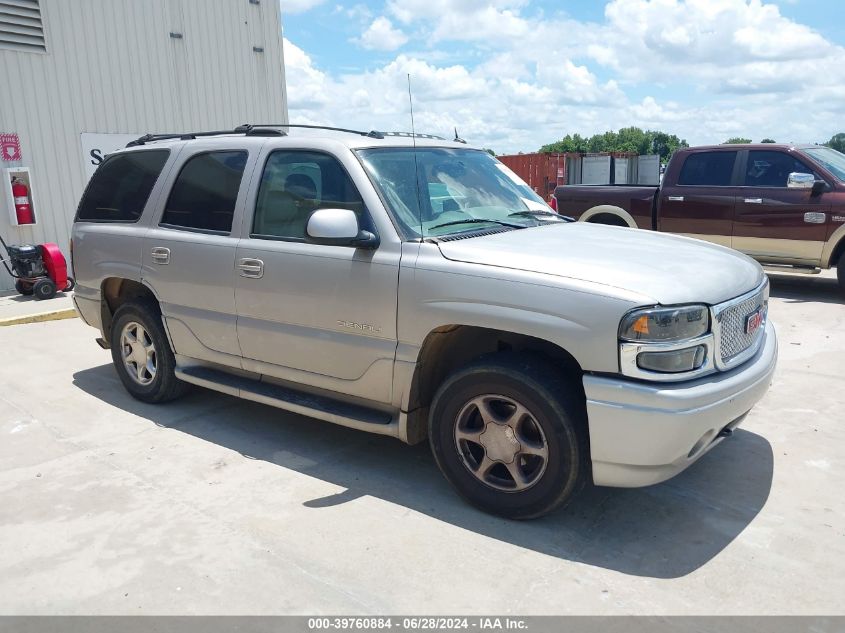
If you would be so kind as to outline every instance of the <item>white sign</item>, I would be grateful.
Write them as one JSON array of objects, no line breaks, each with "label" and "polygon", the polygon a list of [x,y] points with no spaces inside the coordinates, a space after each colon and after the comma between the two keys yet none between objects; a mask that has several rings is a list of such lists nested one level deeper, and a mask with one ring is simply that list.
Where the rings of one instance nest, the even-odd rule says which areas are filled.
[{"label": "white sign", "polygon": [[89,179],[94,173],[97,167],[108,154],[123,148],[131,141],[136,139],[144,134],[111,134],[89,133],[84,132],[80,134],[84,165],[86,169],[86,173]]}]

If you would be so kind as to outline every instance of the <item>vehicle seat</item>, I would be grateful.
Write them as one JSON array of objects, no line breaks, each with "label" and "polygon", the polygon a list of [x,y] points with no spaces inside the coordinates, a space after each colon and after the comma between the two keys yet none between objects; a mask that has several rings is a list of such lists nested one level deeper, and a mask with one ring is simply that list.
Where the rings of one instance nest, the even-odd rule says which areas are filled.
[{"label": "vehicle seat", "polygon": [[304,238],[306,234],[306,228],[309,217],[317,206],[316,195],[316,186],[311,178],[303,174],[292,174],[287,177],[284,190],[270,190],[264,198],[262,212],[255,228],[255,232],[259,234],[286,237]]}]

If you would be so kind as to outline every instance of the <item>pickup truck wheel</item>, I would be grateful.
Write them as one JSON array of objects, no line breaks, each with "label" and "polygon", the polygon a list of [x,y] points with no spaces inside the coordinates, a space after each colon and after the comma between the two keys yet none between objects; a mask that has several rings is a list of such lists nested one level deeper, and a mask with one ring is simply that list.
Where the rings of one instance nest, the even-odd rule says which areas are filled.
[{"label": "pickup truck wheel", "polygon": [[588,460],[586,413],[583,397],[551,364],[533,356],[501,353],[483,358],[449,377],[441,386],[433,400],[429,422],[429,439],[439,468],[458,493],[471,503],[488,512],[514,519],[529,519],[548,513],[570,500],[582,487],[587,478]]},{"label": "pickup truck wheel", "polygon": [[166,402],[182,395],[187,390],[187,384],[177,379],[175,375],[175,359],[164,331],[160,315],[155,308],[145,303],[126,303],[117,310],[112,323],[111,336],[111,347],[113,362],[119,377],[127,391],[136,399],[150,403]]},{"label": "pickup truck wheel", "polygon": [[837,269],[837,277],[841,292],[845,295],[845,252],[840,257],[838,262]]}]

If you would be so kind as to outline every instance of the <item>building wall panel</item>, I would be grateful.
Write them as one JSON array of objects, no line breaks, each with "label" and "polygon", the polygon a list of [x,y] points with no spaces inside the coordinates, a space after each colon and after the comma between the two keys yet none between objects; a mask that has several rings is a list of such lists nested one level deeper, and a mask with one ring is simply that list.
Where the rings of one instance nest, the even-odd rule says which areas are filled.
[{"label": "building wall panel", "polygon": [[[8,88],[0,105],[0,132],[16,132],[20,136],[23,155],[21,163],[0,163],[0,167],[23,165],[32,169],[38,224],[27,228],[11,226],[5,200],[0,201],[0,231],[8,243],[57,242],[66,254],[75,209],[87,181],[80,140],[81,132],[120,133],[172,132],[230,128],[246,122],[287,123],[287,112],[279,4],[274,0],[262,0],[258,5],[240,0],[40,0],[47,53],[0,50],[0,84]],[[3,269],[0,273],[0,291],[13,287],[12,280]],[[182,33],[182,39],[170,38],[170,32]]]}]

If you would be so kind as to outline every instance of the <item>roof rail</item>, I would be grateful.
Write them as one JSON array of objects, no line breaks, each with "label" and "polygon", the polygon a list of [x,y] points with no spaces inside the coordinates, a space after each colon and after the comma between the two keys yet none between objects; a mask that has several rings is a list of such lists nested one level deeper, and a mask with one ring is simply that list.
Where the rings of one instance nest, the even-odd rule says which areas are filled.
[{"label": "roof rail", "polygon": [[367,132],[344,128],[317,125],[295,124],[246,124],[254,127],[267,128],[294,128],[315,129],[336,131],[360,135],[362,136],[379,139],[384,138],[385,133],[374,130]]},{"label": "roof rail", "polygon": [[257,126],[246,124],[237,127],[231,130],[226,130],[195,132],[179,133],[152,134],[148,133],[128,143],[125,147],[130,147],[137,146],[156,141],[177,139],[182,140],[191,140],[200,137],[205,137],[222,135],[243,134],[249,136],[283,136],[287,134],[282,131],[274,129],[267,129],[275,126]]},{"label": "roof rail", "polygon": [[[128,143],[126,147],[138,146],[157,141],[178,139],[183,140],[191,140],[200,137],[206,137],[223,135],[242,134],[249,136],[286,136],[286,132],[277,128],[299,128],[335,131],[349,133],[371,138],[382,139],[388,136],[412,138],[412,137],[437,140],[448,140],[443,137],[429,134],[405,132],[383,132],[372,130],[368,132],[337,127],[301,124],[242,124],[231,130],[206,131],[196,132],[154,134],[148,133]],[[456,133],[455,142],[466,142],[458,138]]]},{"label": "roof rail", "polygon": [[445,138],[440,136],[422,133],[415,133],[409,132],[395,131],[393,132],[385,132],[381,133],[385,136],[402,137],[410,138],[414,137],[419,138],[435,140],[448,140]]}]

